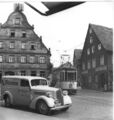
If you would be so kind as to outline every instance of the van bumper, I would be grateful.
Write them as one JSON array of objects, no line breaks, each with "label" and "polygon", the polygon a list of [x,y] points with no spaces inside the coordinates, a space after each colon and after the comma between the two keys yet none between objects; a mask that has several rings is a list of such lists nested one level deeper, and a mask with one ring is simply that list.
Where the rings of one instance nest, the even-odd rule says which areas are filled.
[{"label": "van bumper", "polygon": [[71,104],[66,104],[68,105],[54,107],[49,110],[53,110],[51,111],[55,110],[61,110],[65,108],[71,107]]}]

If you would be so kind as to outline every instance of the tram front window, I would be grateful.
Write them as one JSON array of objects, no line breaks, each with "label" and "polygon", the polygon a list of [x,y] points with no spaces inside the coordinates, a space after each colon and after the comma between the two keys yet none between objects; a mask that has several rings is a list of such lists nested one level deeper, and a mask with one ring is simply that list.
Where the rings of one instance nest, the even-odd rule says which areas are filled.
[{"label": "tram front window", "polygon": [[74,81],[75,79],[75,73],[69,72],[68,75],[68,81]]}]

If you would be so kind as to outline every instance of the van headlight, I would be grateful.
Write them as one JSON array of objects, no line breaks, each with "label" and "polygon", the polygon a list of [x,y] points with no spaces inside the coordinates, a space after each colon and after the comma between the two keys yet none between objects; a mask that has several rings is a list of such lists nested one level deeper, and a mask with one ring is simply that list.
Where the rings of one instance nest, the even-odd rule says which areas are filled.
[{"label": "van headlight", "polygon": [[68,95],[68,91],[64,90],[63,93],[63,95]]},{"label": "van headlight", "polygon": [[47,97],[52,98],[53,97],[51,92],[47,92],[46,95]]}]

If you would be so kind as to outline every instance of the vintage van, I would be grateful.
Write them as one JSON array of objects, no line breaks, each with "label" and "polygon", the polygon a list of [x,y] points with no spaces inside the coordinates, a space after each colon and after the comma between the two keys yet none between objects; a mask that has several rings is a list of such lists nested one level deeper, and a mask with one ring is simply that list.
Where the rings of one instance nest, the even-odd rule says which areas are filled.
[{"label": "vintage van", "polygon": [[49,114],[50,111],[55,110],[66,110],[71,106],[72,102],[71,98],[70,97],[67,92],[68,91],[62,91],[62,90],[58,88],[50,87],[48,86],[48,82],[46,78],[41,77],[25,76],[4,76],[2,77],[1,90],[1,97],[3,101],[4,99],[5,106],[8,107],[12,105],[17,105],[28,106],[33,109],[35,109],[38,113],[45,114]]}]

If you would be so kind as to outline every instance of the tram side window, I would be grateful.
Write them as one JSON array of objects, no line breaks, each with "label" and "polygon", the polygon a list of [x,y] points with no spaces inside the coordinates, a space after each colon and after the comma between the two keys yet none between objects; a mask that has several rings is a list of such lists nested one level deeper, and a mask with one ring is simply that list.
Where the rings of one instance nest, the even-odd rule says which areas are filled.
[{"label": "tram side window", "polygon": [[60,81],[64,81],[64,73],[62,72],[60,72]]}]

